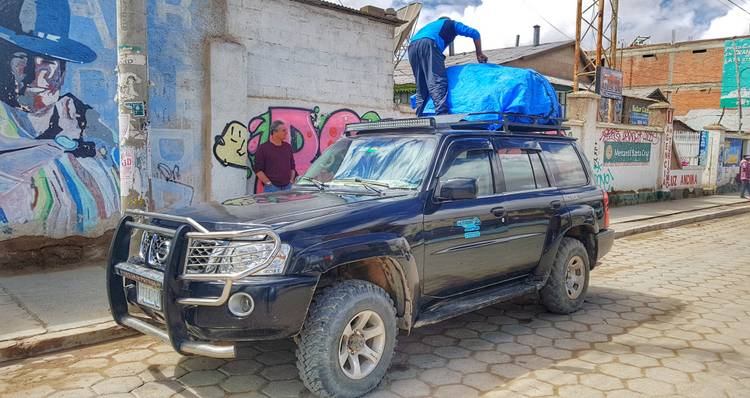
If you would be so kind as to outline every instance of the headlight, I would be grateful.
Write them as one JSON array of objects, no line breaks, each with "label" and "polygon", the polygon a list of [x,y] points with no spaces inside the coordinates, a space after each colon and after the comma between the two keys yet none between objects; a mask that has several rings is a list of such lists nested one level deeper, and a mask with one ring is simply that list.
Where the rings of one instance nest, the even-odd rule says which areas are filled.
[{"label": "headlight", "polygon": [[186,273],[191,274],[203,273],[234,274],[251,270],[257,270],[251,274],[264,275],[278,274],[283,272],[290,249],[290,245],[282,244],[276,256],[268,266],[260,268],[271,256],[274,246],[273,242],[245,241],[203,240],[191,240],[189,246],[189,252],[187,260]]}]

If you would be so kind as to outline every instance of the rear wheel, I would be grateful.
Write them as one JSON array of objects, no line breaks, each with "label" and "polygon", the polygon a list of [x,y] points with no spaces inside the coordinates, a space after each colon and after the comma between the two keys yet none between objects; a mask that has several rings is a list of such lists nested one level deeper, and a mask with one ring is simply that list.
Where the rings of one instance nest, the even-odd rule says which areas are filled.
[{"label": "rear wheel", "polygon": [[589,282],[589,256],[584,246],[579,240],[565,237],[562,241],[553,265],[548,281],[540,292],[542,304],[551,312],[561,314],[567,314],[577,311],[583,305]]},{"label": "rear wheel", "polygon": [[374,389],[381,381],[390,365],[394,351],[397,333],[395,308],[391,299],[383,289],[369,282],[358,280],[349,280],[324,290],[316,295],[311,306],[308,317],[298,339],[297,364],[302,381],[309,390],[323,397],[359,397]]}]

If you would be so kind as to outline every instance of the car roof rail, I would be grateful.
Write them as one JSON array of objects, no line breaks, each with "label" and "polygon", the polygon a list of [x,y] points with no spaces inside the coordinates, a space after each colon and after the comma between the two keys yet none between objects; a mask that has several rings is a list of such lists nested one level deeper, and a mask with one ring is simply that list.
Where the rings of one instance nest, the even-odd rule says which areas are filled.
[{"label": "car roof rail", "polygon": [[347,136],[372,132],[380,132],[392,130],[414,130],[432,133],[439,127],[446,127],[456,130],[478,130],[508,133],[522,133],[526,134],[533,133],[549,135],[567,136],[563,131],[569,128],[562,126],[563,118],[502,112],[480,112],[476,113],[453,114],[401,119],[384,119],[374,122],[362,122],[347,124],[345,132]]}]

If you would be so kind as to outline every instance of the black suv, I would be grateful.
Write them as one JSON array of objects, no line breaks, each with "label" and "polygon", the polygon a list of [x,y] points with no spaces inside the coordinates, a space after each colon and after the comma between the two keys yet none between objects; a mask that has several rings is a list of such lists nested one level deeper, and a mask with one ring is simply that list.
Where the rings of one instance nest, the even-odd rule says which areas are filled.
[{"label": "black suv", "polygon": [[560,126],[512,123],[508,115],[496,115],[489,121],[484,117],[417,118],[348,125],[346,135],[324,152],[289,191],[248,196],[162,214],[130,211],[122,218],[113,239],[107,275],[109,301],[114,319],[120,324],[163,339],[181,353],[224,358],[236,357],[247,342],[295,337],[300,377],[311,391],[324,396],[355,397],[376,388],[392,360],[397,334],[537,291],[548,311],[566,314],[580,309],[587,291],[590,271],[611,248],[615,236],[608,226],[608,201],[606,193],[594,185],[591,171],[575,140],[566,136]]}]

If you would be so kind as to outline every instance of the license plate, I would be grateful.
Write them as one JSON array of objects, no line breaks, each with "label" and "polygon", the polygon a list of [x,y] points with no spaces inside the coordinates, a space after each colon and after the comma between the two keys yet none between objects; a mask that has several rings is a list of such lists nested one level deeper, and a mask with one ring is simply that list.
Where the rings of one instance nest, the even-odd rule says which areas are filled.
[{"label": "license plate", "polygon": [[157,288],[141,283],[137,283],[137,299],[138,303],[142,304],[157,310],[162,310],[162,299],[161,290]]}]

